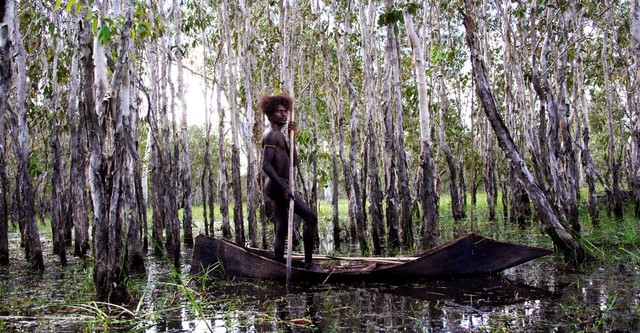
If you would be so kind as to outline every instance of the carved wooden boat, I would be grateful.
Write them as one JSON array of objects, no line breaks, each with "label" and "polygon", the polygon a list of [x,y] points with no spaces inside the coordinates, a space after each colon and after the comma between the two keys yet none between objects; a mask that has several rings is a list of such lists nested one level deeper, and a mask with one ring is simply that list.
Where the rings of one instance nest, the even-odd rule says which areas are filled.
[{"label": "carved wooden boat", "polygon": [[[305,270],[302,261],[294,260],[292,264],[291,281],[310,281],[339,282],[359,280],[388,281],[404,281],[408,279],[464,277],[494,274],[523,263],[552,253],[552,250],[498,241],[474,233],[470,233],[462,237],[410,257],[388,258],[360,258],[356,264],[349,258],[339,258],[323,256],[314,256],[318,271]],[[195,242],[190,273],[195,275],[204,273],[255,279],[286,280],[286,264],[275,260],[273,252],[239,246],[227,241],[202,235],[198,235]],[[333,264],[321,263],[319,259],[337,259]]]}]

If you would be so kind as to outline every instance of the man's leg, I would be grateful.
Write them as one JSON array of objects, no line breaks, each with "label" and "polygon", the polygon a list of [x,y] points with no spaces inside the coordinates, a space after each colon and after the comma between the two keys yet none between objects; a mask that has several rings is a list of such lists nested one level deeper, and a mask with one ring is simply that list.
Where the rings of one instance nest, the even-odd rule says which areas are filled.
[{"label": "man's leg", "polygon": [[294,204],[294,212],[299,216],[305,221],[305,225],[303,231],[303,238],[305,258],[305,264],[308,266],[312,265],[312,256],[314,244],[314,233],[317,226],[317,216],[311,209],[302,199],[300,195],[296,194]]},{"label": "man's leg", "polygon": [[284,262],[285,242],[287,236],[288,230],[288,205],[283,205],[282,202],[272,200],[272,204],[275,224],[273,229],[275,229],[273,247],[274,245],[274,253],[278,261]]}]

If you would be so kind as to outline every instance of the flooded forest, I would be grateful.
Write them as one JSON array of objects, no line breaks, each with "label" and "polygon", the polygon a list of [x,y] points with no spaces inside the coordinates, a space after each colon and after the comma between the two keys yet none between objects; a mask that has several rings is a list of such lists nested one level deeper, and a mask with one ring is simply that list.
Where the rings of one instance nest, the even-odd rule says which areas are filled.
[{"label": "flooded forest", "polygon": [[[1,0],[0,5],[0,325],[1,332],[375,332],[398,331],[445,332],[630,332],[640,330],[640,153],[640,5],[638,0],[567,1],[445,0],[253,0],[49,0],[29,1]],[[314,254],[362,257],[395,257],[427,250],[470,232],[518,244],[553,249],[553,254],[487,277],[379,283],[299,283],[288,289],[276,282],[189,275],[195,237],[204,234],[254,248],[273,250],[274,222],[268,198],[263,194],[262,135],[269,122],[258,106],[261,95],[285,94],[293,98],[296,149],[295,188],[318,216]]]}]

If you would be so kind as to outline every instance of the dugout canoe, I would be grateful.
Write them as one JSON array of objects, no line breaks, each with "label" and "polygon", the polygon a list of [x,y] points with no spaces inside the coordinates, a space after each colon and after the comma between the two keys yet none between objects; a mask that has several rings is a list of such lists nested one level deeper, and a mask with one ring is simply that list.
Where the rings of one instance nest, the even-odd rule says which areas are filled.
[{"label": "dugout canoe", "polygon": [[[315,271],[305,270],[302,261],[296,260],[292,261],[291,281],[307,281],[340,282],[359,280],[386,281],[405,281],[410,279],[466,277],[496,274],[504,270],[526,262],[553,253],[548,249],[503,242],[472,233],[410,257],[388,258],[360,258],[356,259],[341,257],[314,256],[314,261],[319,269]],[[286,264],[275,260],[272,252],[240,246],[231,242],[199,234],[196,238],[193,252],[190,273],[196,275],[205,273],[210,275],[286,281]],[[329,264],[329,259],[335,260]]]}]

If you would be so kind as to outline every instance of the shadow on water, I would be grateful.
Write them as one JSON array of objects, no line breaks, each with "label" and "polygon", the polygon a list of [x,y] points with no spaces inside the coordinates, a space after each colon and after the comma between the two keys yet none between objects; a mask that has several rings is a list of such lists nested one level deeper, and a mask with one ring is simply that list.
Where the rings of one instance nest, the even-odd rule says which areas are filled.
[{"label": "shadow on water", "polygon": [[139,302],[127,306],[127,312],[112,308],[109,315],[99,314],[100,305],[93,308],[90,270],[84,270],[75,258],[67,267],[59,268],[55,257],[47,256],[47,269],[41,274],[32,274],[17,251],[10,267],[0,267],[0,332],[282,332],[479,332],[547,332],[602,331],[631,332],[639,330],[640,288],[638,281],[638,262],[608,268],[599,264],[576,271],[568,270],[557,256],[544,257],[508,270],[499,275],[483,278],[408,282],[344,284],[294,284],[288,292],[283,284],[266,281],[251,281],[228,279],[193,280],[188,274],[191,250],[184,250],[181,271],[176,274],[171,266],[162,258],[147,256],[147,275],[138,279],[130,288],[139,290]]}]

